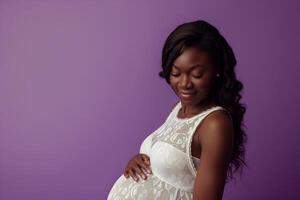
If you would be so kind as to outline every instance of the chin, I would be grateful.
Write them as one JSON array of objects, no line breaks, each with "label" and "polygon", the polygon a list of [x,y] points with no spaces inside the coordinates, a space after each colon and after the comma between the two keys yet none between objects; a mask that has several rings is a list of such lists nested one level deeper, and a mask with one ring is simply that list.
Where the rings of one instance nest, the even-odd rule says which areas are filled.
[{"label": "chin", "polygon": [[180,96],[180,101],[186,104],[190,104],[194,102],[194,99],[188,98],[190,99],[185,98],[181,98]]}]

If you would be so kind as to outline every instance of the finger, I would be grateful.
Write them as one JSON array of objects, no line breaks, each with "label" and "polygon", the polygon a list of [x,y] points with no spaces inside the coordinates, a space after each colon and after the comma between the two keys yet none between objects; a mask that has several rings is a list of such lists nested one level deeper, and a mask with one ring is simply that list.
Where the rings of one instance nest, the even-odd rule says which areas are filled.
[{"label": "finger", "polygon": [[152,173],[149,173],[143,168],[140,169],[145,173],[143,174],[147,174],[146,178],[147,180],[148,176]]},{"label": "finger", "polygon": [[129,170],[129,175],[131,176],[134,181],[138,182],[138,180],[139,180],[134,171],[135,170],[130,169],[132,170]]},{"label": "finger", "polygon": [[129,177],[128,172],[129,171],[125,171],[124,174],[124,175],[127,179]]},{"label": "finger", "polygon": [[141,167],[142,168],[147,171],[147,173],[151,174],[150,166],[145,164],[144,162],[140,162],[138,163]]},{"label": "finger", "polygon": [[143,154],[140,156],[142,157],[142,161],[146,162],[146,164],[150,165],[150,159],[147,155]]},{"label": "finger", "polygon": [[144,170],[143,172],[138,164],[135,168],[136,175],[137,173],[141,178],[145,180],[147,177],[147,176],[144,172]]},{"label": "finger", "polygon": [[145,154],[140,154],[142,158],[142,159],[147,160],[149,160],[149,156]]}]

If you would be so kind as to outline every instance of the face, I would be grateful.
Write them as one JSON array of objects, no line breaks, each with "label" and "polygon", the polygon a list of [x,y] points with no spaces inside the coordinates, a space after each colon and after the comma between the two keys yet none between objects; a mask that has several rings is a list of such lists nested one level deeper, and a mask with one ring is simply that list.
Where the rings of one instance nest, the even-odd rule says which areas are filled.
[{"label": "face", "polygon": [[[185,50],[173,63],[171,70],[170,79],[170,84],[175,93],[180,98],[181,102],[185,104],[194,105],[207,101],[214,83],[216,76],[217,72],[210,59],[208,53],[201,51],[194,47],[190,47]],[[181,94],[183,93],[187,93],[187,95]]]}]

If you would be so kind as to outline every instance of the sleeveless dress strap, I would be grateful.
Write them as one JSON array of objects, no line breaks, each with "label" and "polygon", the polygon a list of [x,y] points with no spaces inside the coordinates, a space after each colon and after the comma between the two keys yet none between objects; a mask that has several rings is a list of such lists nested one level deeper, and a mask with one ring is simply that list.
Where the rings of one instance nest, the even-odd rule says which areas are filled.
[{"label": "sleeveless dress strap", "polygon": [[[230,116],[229,112],[224,108],[220,106],[217,106],[213,107],[204,112],[202,116],[201,114],[198,119],[196,121],[194,125],[191,130],[191,132],[188,137],[187,141],[186,150],[186,159],[190,170],[194,177],[196,177],[197,170],[193,162],[193,160],[191,152],[192,139],[196,129],[203,119],[211,113],[217,110],[225,110],[229,115]],[[201,163],[201,158],[200,161]]]}]

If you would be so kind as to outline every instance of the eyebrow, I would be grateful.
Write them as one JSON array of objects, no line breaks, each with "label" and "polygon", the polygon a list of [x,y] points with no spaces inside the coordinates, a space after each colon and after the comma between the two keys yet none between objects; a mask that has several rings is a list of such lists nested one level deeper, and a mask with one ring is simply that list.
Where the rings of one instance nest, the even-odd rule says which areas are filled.
[{"label": "eyebrow", "polygon": [[[200,64],[195,64],[197,65],[194,65],[190,68],[193,69],[197,67],[205,68],[205,66]],[[175,68],[180,69],[179,67],[174,64],[173,65]]]}]

